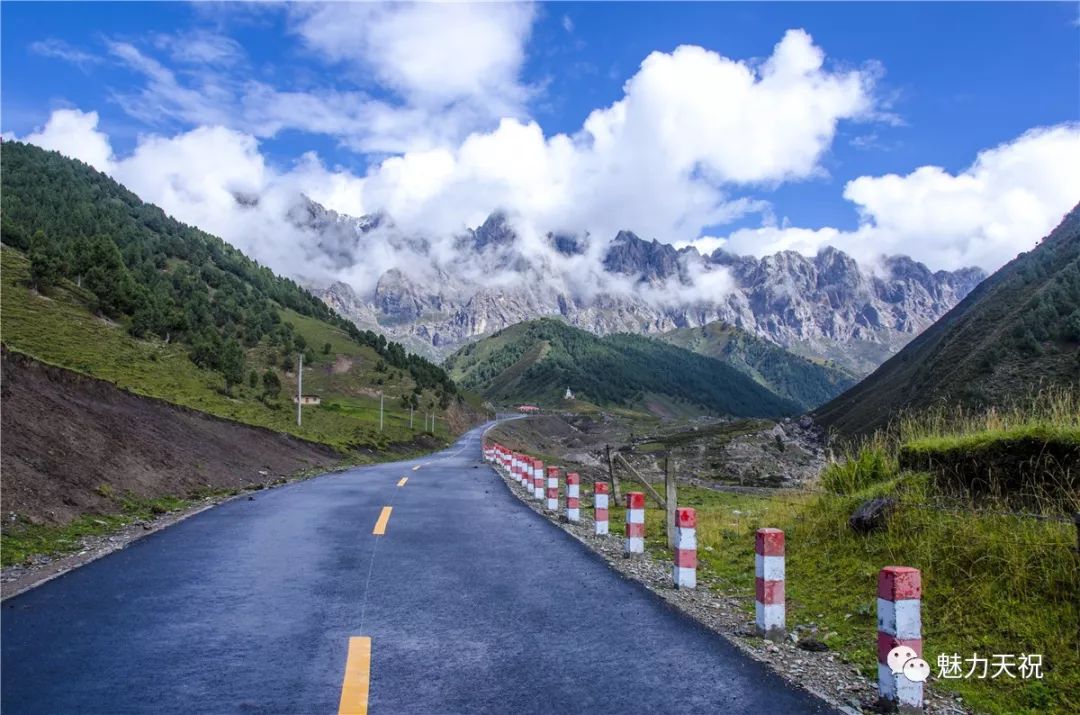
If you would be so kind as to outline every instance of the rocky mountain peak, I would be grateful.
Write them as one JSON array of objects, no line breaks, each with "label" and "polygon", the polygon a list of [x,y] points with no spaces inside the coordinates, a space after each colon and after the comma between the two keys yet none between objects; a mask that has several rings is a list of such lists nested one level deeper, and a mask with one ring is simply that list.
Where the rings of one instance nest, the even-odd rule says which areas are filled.
[{"label": "rocky mountain peak", "polygon": [[516,241],[517,236],[505,212],[498,210],[488,216],[482,225],[475,229],[469,230],[473,240],[473,245],[476,250],[481,251],[490,246],[500,247],[512,245]]},{"label": "rocky mountain peak", "polygon": [[[600,292],[587,296],[569,294],[560,276],[551,273],[551,266],[528,258],[512,249],[518,238],[508,214],[496,210],[478,227],[459,237],[456,249],[481,255],[488,271],[528,275],[528,280],[500,283],[498,288],[451,278],[437,266],[427,266],[422,280],[401,267],[384,272],[370,294],[358,295],[344,286],[313,287],[332,307],[365,327],[378,330],[418,352],[438,359],[467,341],[538,316],[557,315],[573,325],[601,335],[613,332],[653,333],[723,321],[806,356],[836,360],[855,373],[867,373],[954,306],[985,276],[979,268],[932,272],[924,265],[905,256],[888,257],[872,268],[860,264],[841,250],[828,246],[812,257],[789,250],[760,258],[735,255],[720,249],[702,258],[694,248],[677,249],[656,239],[646,240],[629,230],[620,231],[611,242],[601,264],[602,270],[658,287],[672,280],[693,289],[694,262],[711,271],[724,270],[731,278],[730,286],[711,295],[689,289],[663,305],[651,304],[644,293]],[[348,217],[308,209],[305,222],[323,227],[330,235],[318,239],[354,263],[363,260],[366,220],[348,226]],[[568,233],[547,234],[548,244],[564,256],[583,252],[586,238]],[[424,236],[401,237],[391,230],[390,245],[408,245],[418,256],[427,252]]]},{"label": "rocky mountain peak", "polygon": [[642,239],[629,230],[622,230],[617,234],[604,258],[603,267],[610,272],[639,277],[642,281],[652,283],[660,282],[680,273],[679,252],[671,245],[661,243],[655,239],[650,242]]}]

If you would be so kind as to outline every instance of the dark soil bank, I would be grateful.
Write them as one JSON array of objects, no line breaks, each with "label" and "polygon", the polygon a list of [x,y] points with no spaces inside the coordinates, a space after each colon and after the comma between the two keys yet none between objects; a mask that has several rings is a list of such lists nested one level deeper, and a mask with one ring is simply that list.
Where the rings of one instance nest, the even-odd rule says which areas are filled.
[{"label": "dark soil bank", "polygon": [[2,441],[0,445],[0,470],[2,474],[2,510],[6,522],[15,514],[37,523],[64,523],[85,513],[118,512],[118,501],[105,495],[140,497],[187,496],[199,490],[241,487],[264,483],[306,468],[332,466],[342,457],[330,448],[282,434],[213,417],[155,399],[136,396],[103,381],[44,364],[5,349],[2,358]]}]

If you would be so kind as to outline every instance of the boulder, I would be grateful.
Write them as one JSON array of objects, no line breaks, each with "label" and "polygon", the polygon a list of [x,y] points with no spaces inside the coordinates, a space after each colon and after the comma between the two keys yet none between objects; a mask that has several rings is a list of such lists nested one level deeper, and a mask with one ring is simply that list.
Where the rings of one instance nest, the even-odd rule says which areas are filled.
[{"label": "boulder", "polygon": [[878,497],[864,502],[854,511],[849,519],[849,527],[858,534],[868,534],[885,528],[888,515],[897,505],[896,499],[889,497]]},{"label": "boulder", "polygon": [[813,637],[803,637],[797,641],[797,647],[803,650],[814,652],[825,652],[829,650],[829,647],[823,642]]}]

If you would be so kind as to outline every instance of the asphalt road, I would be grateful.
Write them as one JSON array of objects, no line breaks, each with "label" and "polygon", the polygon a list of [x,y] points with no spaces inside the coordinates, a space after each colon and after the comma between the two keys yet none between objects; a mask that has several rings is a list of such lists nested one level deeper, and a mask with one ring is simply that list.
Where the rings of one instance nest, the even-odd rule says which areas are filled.
[{"label": "asphalt road", "polygon": [[[480,464],[479,429],[443,452],[419,460],[368,467],[325,476],[222,504],[2,604],[2,713],[335,713],[347,688],[347,698],[363,698],[362,673],[371,673],[366,694],[372,713],[806,713],[831,711],[610,568],[582,545],[518,502],[492,470]],[[350,637],[370,636],[370,666],[350,658]],[[371,533],[387,505],[392,508],[382,537]]]}]

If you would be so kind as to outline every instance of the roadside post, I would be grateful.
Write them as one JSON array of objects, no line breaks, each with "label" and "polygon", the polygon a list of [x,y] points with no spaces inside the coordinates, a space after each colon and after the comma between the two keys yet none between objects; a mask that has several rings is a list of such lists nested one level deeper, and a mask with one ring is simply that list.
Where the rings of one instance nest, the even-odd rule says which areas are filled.
[{"label": "roadside post", "polygon": [[897,673],[889,662],[889,653],[895,648],[903,646],[911,649],[917,659],[922,658],[921,617],[921,574],[918,569],[902,566],[887,566],[879,571],[877,599],[878,632],[877,641],[879,693],[882,700],[904,712],[919,711],[923,704],[923,681],[909,679],[903,672]]},{"label": "roadside post", "polygon": [[696,588],[697,547],[696,540],[696,511],[692,508],[677,508],[676,513],[676,531],[674,555],[673,578],[675,588],[683,588],[692,589]]},{"label": "roadside post", "polygon": [[607,535],[609,532],[608,512],[609,508],[609,484],[600,480],[594,483],[594,503],[595,535]]},{"label": "roadside post", "polygon": [[755,544],[755,604],[756,626],[758,635],[765,638],[778,641],[783,639],[785,631],[785,549],[784,532],[774,528],[762,528],[757,530]]},{"label": "roadside post", "polygon": [[566,476],[566,489],[567,519],[569,522],[576,523],[580,521],[580,476],[574,472],[568,472]]},{"label": "roadside post", "polygon": [[625,545],[624,550],[626,554],[644,554],[645,521],[645,497],[643,492],[627,492]]}]

